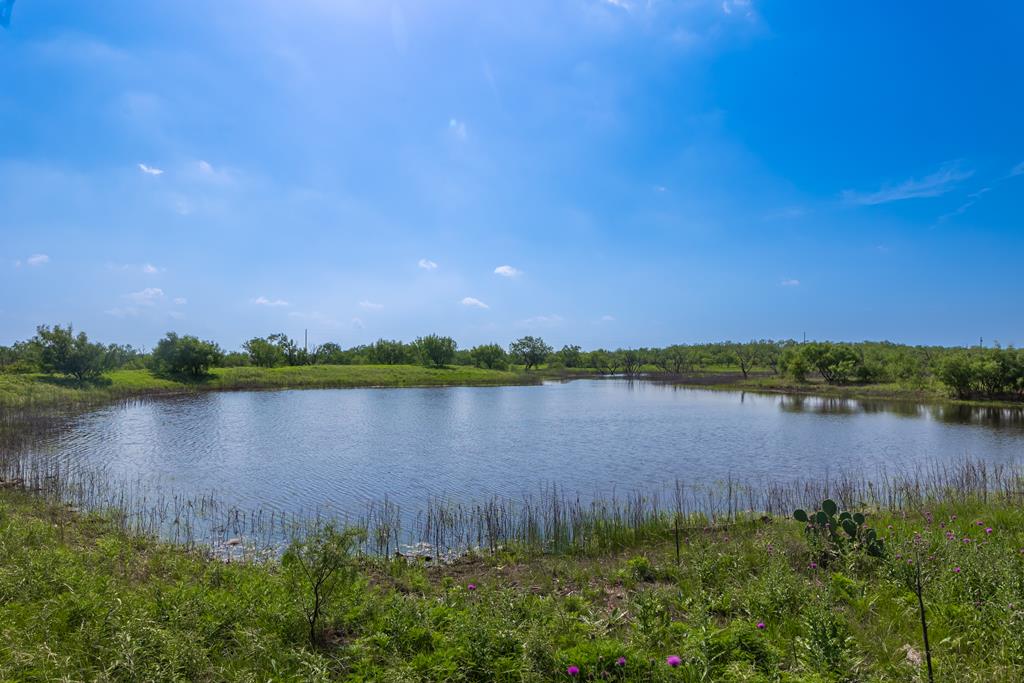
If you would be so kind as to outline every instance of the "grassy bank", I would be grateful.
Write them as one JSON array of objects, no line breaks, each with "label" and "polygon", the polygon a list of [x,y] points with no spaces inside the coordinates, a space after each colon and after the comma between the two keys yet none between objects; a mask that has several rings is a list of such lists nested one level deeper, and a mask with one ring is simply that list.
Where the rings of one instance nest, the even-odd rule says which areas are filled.
[{"label": "grassy bank", "polygon": [[[1019,500],[971,498],[869,517],[888,545],[883,559],[852,550],[825,562],[798,522],[780,518],[684,531],[678,561],[671,534],[617,553],[567,556],[520,555],[508,550],[441,566],[403,560],[358,560],[358,575],[337,594],[324,616],[324,645],[310,647],[300,602],[303,595],[279,564],[254,565],[223,562],[125,533],[105,517],[77,515],[35,497],[8,490],[0,496],[0,680],[310,680],[397,681],[564,681],[570,666],[579,668],[578,680],[713,681],[926,681],[921,629],[913,585],[920,558],[936,681],[1014,681],[1024,666],[1024,515]],[[682,661],[675,669],[665,663],[674,654]]]},{"label": "grassy bank", "polygon": [[100,381],[82,384],[54,376],[35,374],[0,374],[0,408],[30,408],[100,403],[128,397],[166,393],[219,390],[298,388],[398,387],[421,386],[488,386],[537,383],[539,379],[532,375],[462,366],[435,368],[412,365],[314,365],[270,368],[242,367],[213,369],[209,376],[196,381],[183,381],[159,377],[146,370],[122,370],[106,373]]}]

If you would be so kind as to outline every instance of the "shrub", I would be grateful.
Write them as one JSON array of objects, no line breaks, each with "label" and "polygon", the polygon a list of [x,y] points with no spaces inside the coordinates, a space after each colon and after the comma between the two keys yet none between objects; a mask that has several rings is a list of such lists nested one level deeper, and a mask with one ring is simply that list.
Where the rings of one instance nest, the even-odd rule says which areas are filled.
[{"label": "shrub", "polygon": [[185,376],[195,378],[208,374],[210,368],[217,366],[223,361],[224,355],[219,346],[214,342],[201,340],[194,336],[187,335],[182,337],[170,331],[157,345],[152,354],[151,367],[158,374],[174,376]]},{"label": "shrub", "polygon": [[109,358],[107,348],[101,344],[89,342],[87,336],[83,331],[74,336],[71,326],[63,327],[56,325],[52,328],[39,325],[34,343],[38,345],[40,367],[44,372],[64,374],[73,377],[79,381],[98,378],[108,368]]},{"label": "shrub", "polygon": [[423,363],[437,367],[442,367],[451,363],[455,356],[457,345],[454,339],[450,337],[444,337],[434,334],[423,337],[417,338],[414,344]]}]

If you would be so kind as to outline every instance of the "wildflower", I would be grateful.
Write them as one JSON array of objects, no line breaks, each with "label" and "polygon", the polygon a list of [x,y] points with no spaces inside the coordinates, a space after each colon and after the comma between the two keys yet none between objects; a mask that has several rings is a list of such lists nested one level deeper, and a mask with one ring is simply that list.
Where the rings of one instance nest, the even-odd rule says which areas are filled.
[{"label": "wildflower", "polygon": [[761,630],[765,629],[766,626],[764,622],[758,622],[756,626],[757,629]]},{"label": "wildflower", "polygon": [[957,518],[957,514],[956,516],[955,514],[951,516],[951,520],[955,521]]},{"label": "wildflower", "polygon": [[958,566],[953,568],[953,572],[958,574],[961,573],[961,568]]},{"label": "wildflower", "polygon": [[976,525],[980,527],[980,526],[984,526],[983,522],[980,520],[979,519],[976,523]]},{"label": "wildflower", "polygon": [[985,533],[987,534],[991,534],[993,531],[994,530],[990,527],[988,527],[985,529]]},{"label": "wildflower", "polygon": [[567,667],[566,671],[569,676],[574,677],[578,676],[580,672],[579,666],[571,665]]},{"label": "wildflower", "polygon": [[971,540],[969,537],[965,537],[962,539],[963,543],[964,543],[970,544]]},{"label": "wildflower", "polygon": [[620,667],[624,667],[625,666],[627,661],[625,657],[624,656],[620,656],[615,662],[616,666]]},{"label": "wildflower", "polygon": [[[816,569],[818,565],[817,564],[817,563],[813,561],[809,563],[808,567],[811,569]],[[1021,551],[1024,552],[1024,550]]]},{"label": "wildflower", "polygon": [[675,668],[680,666],[683,660],[677,655],[671,655],[666,658],[666,664],[671,667]]},{"label": "wildflower", "polygon": [[476,584],[472,583],[470,583],[466,586],[469,591],[473,591],[477,588]]}]

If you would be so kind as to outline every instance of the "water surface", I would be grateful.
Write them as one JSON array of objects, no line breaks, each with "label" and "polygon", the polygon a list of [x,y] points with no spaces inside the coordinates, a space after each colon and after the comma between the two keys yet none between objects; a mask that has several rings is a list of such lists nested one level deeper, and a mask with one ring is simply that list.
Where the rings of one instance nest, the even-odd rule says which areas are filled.
[{"label": "water surface", "polygon": [[805,479],[837,474],[839,470],[891,473],[968,457],[1000,463],[1018,462],[1024,451],[1024,413],[1018,410],[979,409],[710,391],[623,380],[580,380],[539,386],[314,390],[207,393],[195,396],[151,400],[104,409],[81,417],[53,446],[69,464],[103,468],[111,475],[192,497],[212,492],[222,501],[246,509],[294,511],[324,509],[357,515],[385,496],[405,509],[422,508],[429,495],[476,503],[494,495],[517,497],[554,483],[585,496],[644,488],[660,488],[678,479],[688,483],[712,483],[731,476],[749,481]]}]

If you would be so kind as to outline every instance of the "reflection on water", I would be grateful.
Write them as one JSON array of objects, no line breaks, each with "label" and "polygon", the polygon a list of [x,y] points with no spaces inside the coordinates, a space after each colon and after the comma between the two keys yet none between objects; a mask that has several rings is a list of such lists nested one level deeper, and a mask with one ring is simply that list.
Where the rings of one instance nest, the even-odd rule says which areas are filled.
[{"label": "reflection on water", "polygon": [[996,463],[1018,462],[1024,451],[1024,410],[711,391],[627,380],[582,380],[521,387],[326,390],[216,393],[148,401],[108,408],[85,416],[49,445],[71,464],[81,464],[190,497],[213,491],[223,500],[241,507],[280,510],[328,508],[341,513],[362,511],[367,502],[385,497],[405,509],[421,509],[430,495],[479,502],[493,495],[517,498],[553,482],[584,495],[660,488],[678,479],[691,483],[711,483],[735,476],[747,481],[784,481],[835,474],[840,467],[864,472],[903,471],[970,456]]}]

